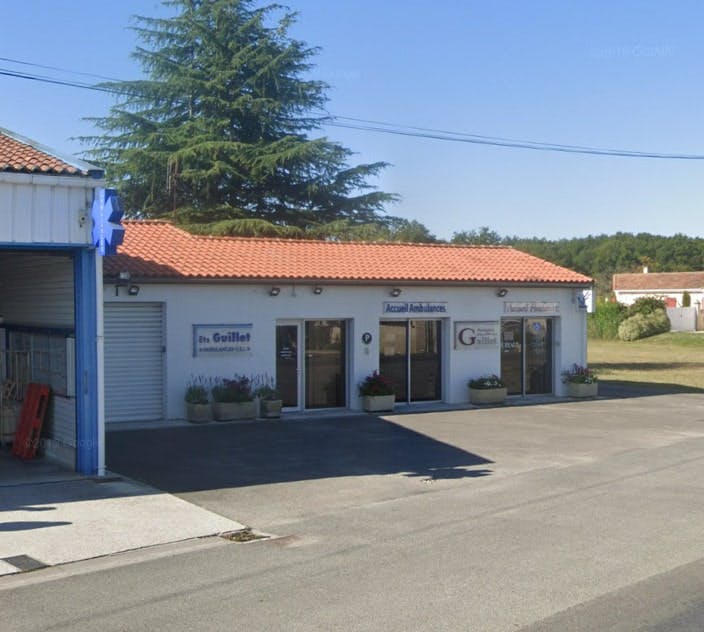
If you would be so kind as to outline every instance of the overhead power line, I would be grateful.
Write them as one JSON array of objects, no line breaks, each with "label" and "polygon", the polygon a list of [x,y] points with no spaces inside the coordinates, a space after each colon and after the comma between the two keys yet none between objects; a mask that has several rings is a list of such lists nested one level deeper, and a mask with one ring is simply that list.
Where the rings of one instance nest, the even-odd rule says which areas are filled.
[{"label": "overhead power line", "polygon": [[[587,155],[670,160],[704,160],[704,155],[631,150],[616,148],[608,148],[563,144],[482,135],[463,132],[403,125],[395,123],[337,115],[327,113],[322,118],[323,125],[332,127],[432,140],[538,151],[556,152]],[[50,76],[33,74],[0,67],[0,75],[20,79],[31,80],[37,82],[109,93],[128,97],[130,92],[98,84],[64,79],[58,79]],[[103,79],[119,83],[118,79],[8,58],[0,57],[0,61],[13,64],[18,64],[78,75]]]},{"label": "overhead power line", "polygon": [[668,153],[570,145],[478,135],[467,133],[399,125],[391,123],[331,115],[327,125],[334,127],[412,137],[491,146],[591,155],[637,158],[691,160],[704,160],[704,155],[692,154]]}]

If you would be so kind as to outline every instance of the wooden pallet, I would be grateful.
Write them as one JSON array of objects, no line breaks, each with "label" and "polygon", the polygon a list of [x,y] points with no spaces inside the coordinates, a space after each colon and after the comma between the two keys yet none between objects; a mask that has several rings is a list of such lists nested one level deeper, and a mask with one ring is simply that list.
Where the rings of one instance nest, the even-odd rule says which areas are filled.
[{"label": "wooden pallet", "polygon": [[44,384],[30,383],[27,387],[24,400],[20,414],[20,418],[13,443],[12,451],[15,456],[24,459],[30,459],[35,456],[39,444],[42,426],[47,413],[50,391],[50,387]]}]

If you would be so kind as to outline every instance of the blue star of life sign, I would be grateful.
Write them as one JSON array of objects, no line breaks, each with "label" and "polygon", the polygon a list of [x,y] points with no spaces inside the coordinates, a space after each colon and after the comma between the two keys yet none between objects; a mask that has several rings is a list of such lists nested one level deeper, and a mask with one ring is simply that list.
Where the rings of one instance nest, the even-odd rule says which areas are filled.
[{"label": "blue star of life sign", "polygon": [[117,253],[117,246],[123,242],[125,229],[120,223],[123,216],[123,211],[116,190],[98,188],[96,191],[91,210],[92,224],[92,242],[102,256],[113,255]]}]

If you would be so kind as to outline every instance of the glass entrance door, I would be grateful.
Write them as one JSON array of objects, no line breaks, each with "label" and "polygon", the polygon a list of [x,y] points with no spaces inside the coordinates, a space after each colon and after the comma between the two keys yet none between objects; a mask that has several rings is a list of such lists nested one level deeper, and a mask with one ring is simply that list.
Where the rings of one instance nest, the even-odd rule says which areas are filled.
[{"label": "glass entrance door", "polygon": [[548,318],[502,319],[501,348],[501,377],[507,386],[509,394],[548,394],[553,392],[553,320]]},{"label": "glass entrance door", "polygon": [[305,408],[317,408],[340,407],[346,406],[346,323],[342,320],[319,320],[305,322]]},{"label": "glass entrance door", "polygon": [[527,394],[545,394],[552,393],[552,320],[543,318],[525,319],[525,390]]},{"label": "glass entrance door", "polygon": [[441,320],[410,320],[408,321],[388,321],[380,323],[380,357],[379,362],[380,372],[391,379],[397,402],[432,401],[441,399]]},{"label": "glass entrance door", "polygon": [[277,386],[282,396],[283,406],[297,408],[299,404],[299,385],[298,378],[299,372],[298,368],[299,364],[298,352],[299,324],[281,324],[276,326],[276,380]]},{"label": "glass entrance door", "polygon": [[523,394],[523,326],[522,319],[506,319],[502,321],[501,344],[501,378],[507,386],[507,391],[509,395]]},{"label": "glass entrance door", "polygon": [[394,322],[382,322],[380,326],[380,353],[379,370],[381,374],[386,376],[391,380],[395,396],[397,402],[408,402],[408,370],[409,364],[407,340],[407,325],[406,321]]}]

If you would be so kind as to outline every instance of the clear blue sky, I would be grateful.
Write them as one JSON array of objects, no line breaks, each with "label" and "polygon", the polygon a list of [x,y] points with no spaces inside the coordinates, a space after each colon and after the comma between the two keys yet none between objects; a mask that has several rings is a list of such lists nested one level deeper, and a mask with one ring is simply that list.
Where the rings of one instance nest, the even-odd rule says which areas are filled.
[{"label": "clear blue sky", "polygon": [[[290,0],[289,6],[301,14],[292,34],[320,48],[315,75],[330,84],[328,111],[334,114],[429,128],[556,143],[704,155],[703,99],[704,95],[704,5],[701,1],[593,0],[587,2],[495,0]],[[378,180],[380,188],[400,194],[403,200],[389,212],[422,222],[440,237],[449,238],[453,232],[488,226],[501,234],[557,238],[623,231],[704,236],[704,161],[652,160],[572,155],[490,147],[393,136],[330,127],[322,131],[355,151],[357,161],[386,161],[392,164]],[[135,78],[142,72],[129,58],[136,42],[129,28],[130,16],[165,14],[157,0],[71,0],[27,0],[3,3],[0,24],[0,56],[121,78]],[[83,117],[105,115],[114,99],[107,95],[0,76],[0,125],[68,153],[80,153],[82,145],[70,137],[93,132]],[[51,73],[0,61],[0,68]]]}]

